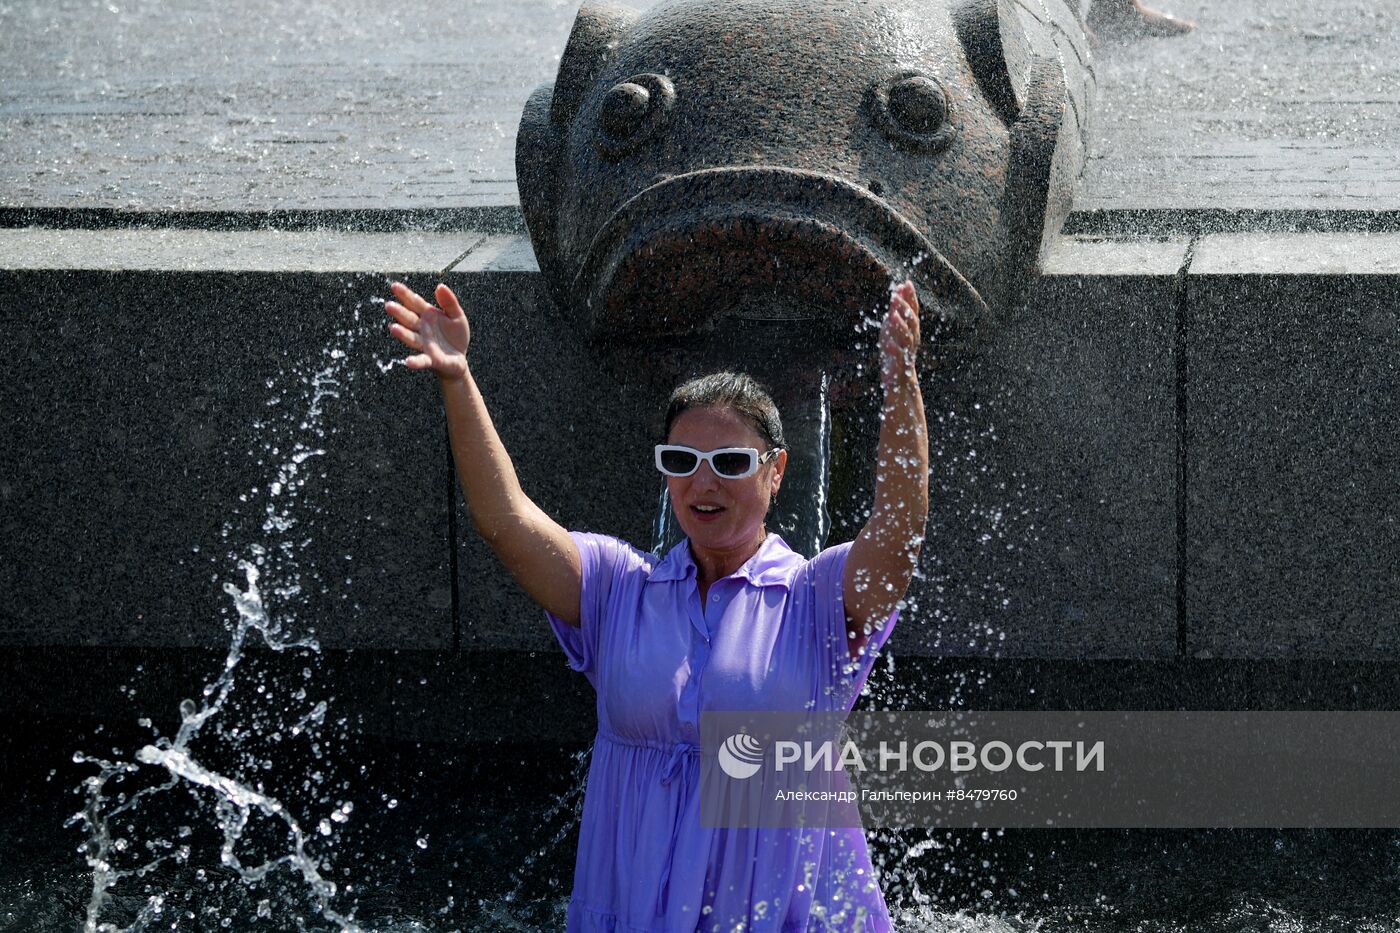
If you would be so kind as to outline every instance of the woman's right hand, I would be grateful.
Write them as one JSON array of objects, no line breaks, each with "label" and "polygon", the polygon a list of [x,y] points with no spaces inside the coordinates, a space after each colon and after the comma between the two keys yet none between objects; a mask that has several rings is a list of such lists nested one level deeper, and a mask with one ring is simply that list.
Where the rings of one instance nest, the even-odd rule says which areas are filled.
[{"label": "woman's right hand", "polygon": [[408,348],[417,352],[404,360],[409,369],[432,369],[443,380],[462,379],[467,373],[466,353],[470,342],[470,326],[456,295],[444,284],[438,284],[435,295],[441,307],[434,306],[400,282],[391,282],[391,290],[398,301],[385,301],[385,311],[396,320],[390,326],[390,332]]}]

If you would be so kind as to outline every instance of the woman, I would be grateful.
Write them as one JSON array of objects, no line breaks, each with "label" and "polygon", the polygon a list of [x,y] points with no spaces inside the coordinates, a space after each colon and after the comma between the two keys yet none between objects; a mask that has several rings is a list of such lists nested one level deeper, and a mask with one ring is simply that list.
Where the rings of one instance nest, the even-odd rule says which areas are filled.
[{"label": "woman", "polygon": [[394,282],[390,332],[411,350],[406,366],[435,371],[442,391],[455,463],[475,526],[530,597],[542,607],[573,668],[585,674],[597,691],[599,729],[588,776],[568,931],[808,930],[890,930],[890,923],[861,829],[795,831],[705,829],[698,818],[698,726],[700,709],[850,710],[870,670],[874,653],[887,639],[917,562],[928,508],[927,428],[915,364],[919,338],[918,303],[909,281],[894,289],[881,332],[883,404],[875,501],[871,517],[855,541],[827,549],[808,562],[763,524],[789,460],[773,401],[748,377],[725,373],[690,381],[675,391],[667,413],[665,440],[653,453],[685,539],[661,559],[607,536],[566,531],[525,496],[468,367],[470,327],[457,298],[444,284],[436,288],[437,307]]}]

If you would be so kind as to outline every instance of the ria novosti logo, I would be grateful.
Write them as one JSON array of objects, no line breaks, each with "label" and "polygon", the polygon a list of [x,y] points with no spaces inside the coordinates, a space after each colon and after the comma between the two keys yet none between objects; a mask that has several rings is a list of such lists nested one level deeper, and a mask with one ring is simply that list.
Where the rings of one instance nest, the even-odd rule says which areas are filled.
[{"label": "ria novosti logo", "polygon": [[758,740],[743,731],[732,735],[722,743],[717,753],[718,761],[722,771],[730,778],[741,779],[750,778],[760,770],[763,757],[763,746]]}]

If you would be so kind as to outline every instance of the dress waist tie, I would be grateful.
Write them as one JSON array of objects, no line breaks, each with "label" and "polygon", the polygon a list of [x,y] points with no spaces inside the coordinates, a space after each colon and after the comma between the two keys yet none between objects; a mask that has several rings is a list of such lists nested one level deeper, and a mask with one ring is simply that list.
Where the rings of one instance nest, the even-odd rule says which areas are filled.
[{"label": "dress waist tie", "polygon": [[[663,914],[668,910],[669,883],[676,851],[679,828],[690,794],[689,786],[682,786],[675,811],[668,850],[661,876],[660,909]],[[665,785],[686,774],[685,763],[688,757],[698,757],[700,750],[699,746],[687,743],[679,743],[674,745],[669,753],[662,773],[661,784]]]}]

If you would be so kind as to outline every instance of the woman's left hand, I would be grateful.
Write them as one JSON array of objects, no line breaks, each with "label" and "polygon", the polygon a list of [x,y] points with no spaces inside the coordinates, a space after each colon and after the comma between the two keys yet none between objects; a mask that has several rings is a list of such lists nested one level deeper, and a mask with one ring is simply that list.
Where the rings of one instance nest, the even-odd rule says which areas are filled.
[{"label": "woman's left hand", "polygon": [[916,360],[920,339],[919,305],[916,290],[911,280],[906,279],[892,291],[890,304],[881,327],[880,338],[882,387],[887,394],[917,379]]},{"label": "woman's left hand", "polygon": [[920,338],[918,299],[912,282],[907,280],[893,290],[889,308],[881,328],[881,379],[884,391],[876,472],[875,500],[870,517],[850,549],[844,571],[844,600],[848,624],[848,649],[853,660],[860,656],[875,629],[883,625],[906,593],[918,561],[927,521],[929,490],[927,424],[916,367]]}]

